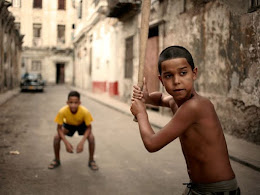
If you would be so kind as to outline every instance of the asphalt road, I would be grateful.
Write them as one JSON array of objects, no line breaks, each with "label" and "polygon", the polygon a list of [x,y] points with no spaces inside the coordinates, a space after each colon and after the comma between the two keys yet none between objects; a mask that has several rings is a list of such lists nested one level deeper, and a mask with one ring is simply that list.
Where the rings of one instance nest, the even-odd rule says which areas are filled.
[{"label": "asphalt road", "polygon": [[[141,141],[137,125],[131,116],[125,115],[112,109],[98,103],[84,96],[81,97],[82,104],[88,108],[94,117],[93,130],[96,141],[96,147],[95,158],[100,168],[99,171],[94,172],[87,167],[88,157],[88,145],[86,141],[83,153],[79,154],[73,153],[74,154],[67,153],[63,143],[61,143],[61,160],[62,166],[54,170],[47,169],[49,162],[54,158],[52,144],[53,137],[56,132],[56,126],[54,119],[59,108],[65,105],[69,89],[64,86],[47,87],[44,93],[21,93],[4,104],[0,106],[0,194],[46,194],[50,195],[55,194],[93,194],[152,195],[164,194],[181,195],[184,189],[182,183],[190,181],[187,176],[185,163],[178,140],[168,145],[157,153],[148,153],[145,149]],[[260,173],[235,162],[231,162],[233,167],[243,194],[252,195],[258,195],[260,191],[259,183],[260,177]],[[74,137],[68,138],[75,148],[80,139],[79,135],[74,135]],[[10,151],[18,151],[20,154],[10,154]]]}]

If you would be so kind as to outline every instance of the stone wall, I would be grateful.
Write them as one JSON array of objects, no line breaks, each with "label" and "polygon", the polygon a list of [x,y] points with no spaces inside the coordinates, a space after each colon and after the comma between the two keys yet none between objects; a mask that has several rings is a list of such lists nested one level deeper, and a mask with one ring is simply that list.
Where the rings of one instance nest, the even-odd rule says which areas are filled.
[{"label": "stone wall", "polygon": [[19,70],[21,62],[21,48],[23,36],[20,35],[19,31],[16,30],[14,24],[14,18],[12,14],[8,10],[10,3],[3,0],[0,0],[0,93],[13,89],[19,86],[20,77]]}]

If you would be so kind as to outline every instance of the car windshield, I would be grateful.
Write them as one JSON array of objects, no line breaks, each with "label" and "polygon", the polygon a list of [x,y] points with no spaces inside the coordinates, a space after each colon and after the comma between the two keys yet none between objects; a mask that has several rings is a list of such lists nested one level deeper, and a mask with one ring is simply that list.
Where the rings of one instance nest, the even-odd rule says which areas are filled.
[{"label": "car windshield", "polygon": [[35,79],[40,78],[42,77],[38,74],[34,74],[30,73],[31,74],[26,73],[28,74],[24,74],[23,78],[26,79],[34,80]]}]

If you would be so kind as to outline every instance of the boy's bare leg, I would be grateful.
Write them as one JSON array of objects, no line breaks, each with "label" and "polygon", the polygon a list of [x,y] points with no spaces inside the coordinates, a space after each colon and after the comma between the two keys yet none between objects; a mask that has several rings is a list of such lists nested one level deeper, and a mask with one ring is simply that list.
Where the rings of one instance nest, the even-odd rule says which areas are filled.
[{"label": "boy's bare leg", "polygon": [[54,150],[55,158],[50,164],[48,167],[49,169],[53,169],[59,166],[60,164],[60,145],[61,139],[59,135],[58,134],[54,136],[53,145]]},{"label": "boy's bare leg", "polygon": [[88,137],[87,140],[88,138],[89,146],[89,167],[93,170],[98,170],[98,167],[94,160],[95,143],[95,140],[93,135],[92,132],[91,132]]},{"label": "boy's bare leg", "polygon": [[56,160],[60,160],[60,145],[61,139],[58,134],[56,135],[55,135],[53,143],[55,158]]},{"label": "boy's bare leg", "polygon": [[89,148],[89,161],[93,161],[94,159],[95,144],[94,136],[93,136],[92,132],[91,132],[88,137],[87,140],[88,138]]}]

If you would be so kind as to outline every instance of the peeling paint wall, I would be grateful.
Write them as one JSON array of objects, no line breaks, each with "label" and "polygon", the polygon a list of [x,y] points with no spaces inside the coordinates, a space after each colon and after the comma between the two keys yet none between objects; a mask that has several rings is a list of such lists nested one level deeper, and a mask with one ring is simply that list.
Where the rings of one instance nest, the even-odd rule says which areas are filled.
[{"label": "peeling paint wall", "polygon": [[224,131],[260,145],[260,62],[259,58],[260,50],[260,10],[248,14],[245,2],[235,1],[186,1],[185,9],[179,11],[173,11],[175,6],[180,5],[180,1],[168,2],[168,9],[164,16],[166,23],[165,37],[163,37],[163,46],[164,48],[170,45],[182,45],[188,49],[193,55],[195,63],[199,71],[199,75],[195,86],[199,93],[206,96],[211,99],[214,104],[223,126]]}]

